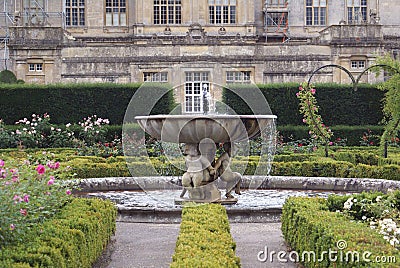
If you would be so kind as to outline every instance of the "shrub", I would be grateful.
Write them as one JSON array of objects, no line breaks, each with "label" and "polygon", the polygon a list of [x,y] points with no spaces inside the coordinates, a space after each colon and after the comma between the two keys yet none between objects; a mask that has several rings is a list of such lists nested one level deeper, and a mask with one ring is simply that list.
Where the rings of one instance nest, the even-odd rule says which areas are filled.
[{"label": "shrub", "polygon": [[215,204],[204,204],[206,205],[187,206],[182,209],[182,220],[180,228],[180,232],[176,244],[175,252],[172,258],[171,268],[178,267],[197,267],[240,267],[240,259],[235,254],[236,245],[232,238],[230,231],[229,223],[226,210],[223,206]]},{"label": "shrub", "polygon": [[0,247],[14,244],[22,240],[25,234],[34,226],[54,216],[64,205],[70,201],[72,186],[60,180],[63,172],[58,161],[54,161],[53,157],[49,154],[45,153],[38,159],[33,158],[27,159],[22,163],[0,160],[0,180],[2,181],[0,185],[0,242]]},{"label": "shrub", "polygon": [[75,198],[73,201],[63,208],[61,212],[51,219],[31,229],[29,233],[24,238],[23,243],[4,248],[0,257],[0,267],[72,267],[92,267],[92,265],[102,253],[110,239],[111,235],[115,233],[116,210],[113,204],[109,201],[105,201],[98,199],[85,199]]},{"label": "shrub", "polygon": [[[357,91],[353,90],[351,85],[329,84],[316,84],[315,87],[317,89],[316,98],[320,108],[320,113],[327,126],[342,125],[376,125],[382,120],[383,116],[381,105],[381,101],[384,95],[375,85],[359,85]],[[296,97],[296,93],[298,92],[299,84],[295,83],[263,84],[258,86],[268,102],[273,114],[278,116],[277,122],[281,125],[302,125],[302,117],[298,111],[299,103]],[[238,114],[252,114],[248,106],[239,98],[237,94],[243,94],[249,88],[244,86],[238,87],[230,87],[231,90],[223,89],[223,101]]]},{"label": "shrub", "polygon": [[[0,116],[6,124],[14,124],[15,121],[33,114],[48,114],[52,115],[52,119],[55,124],[64,124],[72,122],[76,122],[89,115],[95,114],[99,117],[109,119],[112,124],[122,124],[129,103],[131,99],[141,85],[142,84],[122,84],[100,83],[98,84],[51,84],[47,85],[19,84],[1,85],[0,92]],[[151,91],[153,96],[160,92],[167,92],[155,105],[151,112],[153,114],[168,114],[173,108],[175,104],[173,98],[172,91],[169,86],[157,85],[147,85],[146,90]],[[141,106],[146,105],[146,100],[141,100]],[[29,96],[29,98],[24,98],[20,96]]]},{"label": "shrub", "polygon": [[[398,267],[397,263],[376,263],[374,258],[381,256],[393,256],[398,260],[400,256],[397,250],[387,243],[379,233],[371,229],[368,225],[354,221],[341,213],[329,211],[326,199],[317,198],[291,197],[286,200],[283,207],[282,216],[282,232],[286,241],[293,250],[297,252],[300,261],[304,263],[306,267]],[[333,255],[336,259],[329,257],[328,252],[334,252]],[[310,252],[315,253],[315,258],[312,258]],[[355,252],[359,254],[357,259],[357,255],[351,255]],[[369,252],[372,254],[363,255]]]},{"label": "shrub", "polygon": [[14,84],[19,82],[18,81],[14,73],[8,70],[4,70],[0,72],[0,83]]}]

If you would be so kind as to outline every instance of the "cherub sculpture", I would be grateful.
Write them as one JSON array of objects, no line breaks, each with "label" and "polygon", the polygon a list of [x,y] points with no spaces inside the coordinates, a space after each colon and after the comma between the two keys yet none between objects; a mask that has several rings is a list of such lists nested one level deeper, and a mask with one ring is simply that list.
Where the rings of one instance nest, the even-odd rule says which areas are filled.
[{"label": "cherub sculpture", "polygon": [[187,170],[183,175],[182,180],[182,186],[184,187],[180,196],[182,198],[188,190],[190,198],[195,199],[205,199],[205,194],[201,186],[209,182],[213,181],[216,173],[215,169],[211,165],[210,161],[206,157],[201,155],[197,144],[185,144],[184,154],[186,155],[185,159]]},{"label": "cherub sculpture", "polygon": [[226,192],[225,196],[228,198],[233,198],[233,195],[231,193],[235,187],[235,193],[240,195],[241,174],[237,172],[233,172],[230,167],[233,148],[232,149],[232,144],[229,142],[223,144],[224,152],[217,160],[215,163],[214,168],[219,175],[222,181],[226,182]]}]

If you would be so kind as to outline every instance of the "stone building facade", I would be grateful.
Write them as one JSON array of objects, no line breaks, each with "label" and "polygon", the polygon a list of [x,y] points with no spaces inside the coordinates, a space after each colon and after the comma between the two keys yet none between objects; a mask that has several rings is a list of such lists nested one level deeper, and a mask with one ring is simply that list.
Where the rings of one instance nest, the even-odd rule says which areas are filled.
[{"label": "stone building facade", "polygon": [[[386,0],[83,0],[0,0],[0,6],[4,8],[0,18],[0,34],[2,38],[2,69],[7,68],[16,73],[17,77],[31,83],[86,82],[115,82],[122,83],[147,81],[168,82],[176,86],[177,100],[183,102],[200,94],[199,88],[208,90],[216,98],[220,98],[220,86],[230,83],[247,83],[300,82],[306,80],[313,71],[322,65],[335,64],[345,67],[356,76],[363,70],[374,63],[377,57],[388,53],[398,58],[400,43],[400,21],[397,16],[400,11],[400,1]],[[347,74],[336,68],[326,68],[317,74],[313,81],[336,82],[350,82]],[[361,81],[373,83],[380,79],[369,73]]]}]

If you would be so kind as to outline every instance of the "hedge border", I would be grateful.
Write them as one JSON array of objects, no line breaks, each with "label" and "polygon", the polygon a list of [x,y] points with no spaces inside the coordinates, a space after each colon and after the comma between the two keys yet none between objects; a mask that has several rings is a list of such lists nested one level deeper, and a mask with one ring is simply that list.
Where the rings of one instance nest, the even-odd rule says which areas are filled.
[{"label": "hedge border", "polygon": [[[290,197],[286,201],[283,207],[282,218],[282,232],[286,241],[290,246],[300,257],[300,261],[304,260],[305,267],[331,267],[340,268],[355,267],[398,267],[398,264],[383,264],[375,263],[371,266],[371,263],[360,257],[358,262],[351,262],[351,257],[347,261],[344,257],[335,262],[325,254],[325,258],[319,262],[318,259],[324,252],[336,251],[338,257],[341,250],[346,257],[348,252],[359,252],[361,257],[367,251],[373,254],[367,258],[372,260],[378,256],[395,256],[396,260],[400,260],[400,253],[394,248],[379,234],[364,224],[359,222],[353,221],[342,214],[329,211],[326,199],[318,198]],[[344,240],[347,244],[346,248],[342,250],[339,249],[337,243]],[[314,252],[317,257],[315,262],[313,258],[308,259],[308,252]]]},{"label": "hedge border", "polygon": [[197,205],[191,204],[182,208],[182,221],[180,227],[180,233],[177,239],[175,252],[172,258],[171,268],[184,267],[186,268],[217,267],[231,268],[240,267],[240,259],[235,254],[236,244],[231,236],[228,218],[226,210],[221,204],[207,204]]},{"label": "hedge border", "polygon": [[23,243],[5,248],[0,256],[0,267],[59,267],[78,268],[85,267],[89,268],[101,255],[111,237],[115,233],[117,212],[113,202],[93,198],[89,199],[81,198],[75,198],[72,202],[65,206],[56,217],[32,229],[28,236],[24,239]]}]

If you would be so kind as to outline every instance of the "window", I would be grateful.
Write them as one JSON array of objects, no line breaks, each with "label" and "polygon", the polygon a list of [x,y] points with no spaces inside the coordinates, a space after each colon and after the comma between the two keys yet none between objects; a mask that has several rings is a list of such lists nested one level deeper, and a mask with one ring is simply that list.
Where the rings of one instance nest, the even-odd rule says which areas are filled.
[{"label": "window", "polygon": [[236,23],[236,0],[208,0],[209,6],[209,23],[212,24],[232,24]]},{"label": "window", "polygon": [[65,5],[66,11],[65,9],[66,19],[66,25],[69,26],[84,26],[85,24],[85,0],[67,0],[65,1]]},{"label": "window", "polygon": [[181,0],[154,0],[154,24],[181,24],[182,19],[181,4]]},{"label": "window", "polygon": [[250,83],[250,71],[227,71],[226,74],[226,82],[229,83]]},{"label": "window", "polygon": [[168,73],[166,72],[144,72],[144,79],[142,79],[146,82],[168,82]]},{"label": "window", "polygon": [[106,11],[105,22],[106,26],[125,26],[127,25],[126,6],[126,0],[106,0]]},{"label": "window", "polygon": [[351,63],[351,69],[365,69],[366,65],[366,61],[362,60],[352,60]]},{"label": "window", "polygon": [[208,76],[209,76],[208,72],[186,72],[185,75],[185,112],[190,113],[203,113],[204,96],[210,92],[210,85],[208,80]]},{"label": "window", "polygon": [[29,66],[29,72],[42,72],[43,70],[43,64],[41,63],[33,64],[35,63],[30,63]]},{"label": "window", "polygon": [[347,15],[348,23],[351,24],[355,23],[366,22],[367,20],[367,0],[347,0]]},{"label": "window", "polygon": [[286,7],[288,2],[288,0],[266,0],[266,3],[268,7]]},{"label": "window", "polygon": [[314,26],[322,25],[326,25],[326,12],[327,0],[306,0],[306,25],[316,25]]}]

